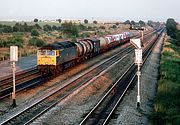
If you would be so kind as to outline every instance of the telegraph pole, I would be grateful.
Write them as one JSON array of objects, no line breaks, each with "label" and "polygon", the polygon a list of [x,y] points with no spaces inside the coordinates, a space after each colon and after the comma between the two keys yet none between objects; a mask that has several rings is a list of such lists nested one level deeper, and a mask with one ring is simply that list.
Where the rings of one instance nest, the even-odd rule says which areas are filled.
[{"label": "telegraph pole", "polygon": [[15,62],[19,61],[18,60],[18,47],[16,46],[10,46],[10,59],[12,66],[13,81],[13,86],[12,99],[13,101],[12,106],[15,107],[16,107],[16,97],[15,93],[16,89],[15,84],[15,75],[16,67]]}]

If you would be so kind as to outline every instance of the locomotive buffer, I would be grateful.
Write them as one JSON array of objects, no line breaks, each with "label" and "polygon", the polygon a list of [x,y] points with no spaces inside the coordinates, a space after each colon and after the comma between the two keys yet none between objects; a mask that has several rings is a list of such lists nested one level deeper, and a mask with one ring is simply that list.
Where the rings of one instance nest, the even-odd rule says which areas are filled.
[{"label": "locomotive buffer", "polygon": [[141,43],[140,39],[131,39],[130,42],[136,47],[135,52],[135,60],[134,61],[137,66],[138,69],[137,74],[138,80],[137,81],[138,85],[137,90],[138,88],[137,92],[138,90],[137,95],[137,108],[140,108],[140,78],[141,74],[140,67],[141,66],[143,61],[142,58],[142,52]]}]

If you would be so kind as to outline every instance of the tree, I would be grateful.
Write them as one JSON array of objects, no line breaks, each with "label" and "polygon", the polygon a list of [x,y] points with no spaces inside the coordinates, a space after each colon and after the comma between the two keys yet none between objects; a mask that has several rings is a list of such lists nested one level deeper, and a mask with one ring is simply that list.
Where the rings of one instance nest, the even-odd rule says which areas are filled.
[{"label": "tree", "polygon": [[176,36],[177,28],[176,27],[176,23],[174,19],[170,18],[168,20],[167,18],[166,24],[167,34],[171,36],[173,38],[177,37]]},{"label": "tree", "polygon": [[35,17],[34,22],[38,22],[38,19],[36,18]]},{"label": "tree", "polygon": [[46,31],[52,31],[52,27],[49,25],[47,24],[43,26],[43,30]]},{"label": "tree", "polygon": [[153,25],[154,22],[150,20],[148,20],[147,25],[151,27],[154,27],[154,23]]},{"label": "tree", "polygon": [[137,24],[136,23],[136,22],[132,20],[131,23],[133,25]]},{"label": "tree", "polygon": [[128,20],[127,19],[124,23],[125,25],[130,24],[130,21]]},{"label": "tree", "polygon": [[78,35],[78,31],[79,33],[77,26],[73,23],[71,22],[67,23],[69,22],[65,22],[64,24],[63,22],[61,29],[63,33],[75,36],[77,37]]},{"label": "tree", "polygon": [[8,26],[4,25],[3,30],[3,32],[8,33],[14,32],[13,31],[13,30],[11,26]]},{"label": "tree", "polygon": [[39,32],[35,29],[32,29],[31,32],[31,36],[39,36]]},{"label": "tree", "polygon": [[58,27],[54,25],[52,26],[52,30],[58,30]]},{"label": "tree", "polygon": [[42,29],[42,28],[39,24],[35,24],[34,27],[37,29]]},{"label": "tree", "polygon": [[21,24],[17,23],[13,26],[13,30],[14,32],[18,32],[19,30],[19,25]]},{"label": "tree", "polygon": [[23,28],[24,26],[24,31],[27,32],[31,31],[30,30],[30,27],[26,24],[28,23],[24,23]]},{"label": "tree", "polygon": [[26,30],[29,31],[28,27],[26,23],[23,25],[19,23],[16,23],[13,27],[13,31],[16,32],[25,32]]},{"label": "tree", "polygon": [[14,45],[18,46],[22,48],[23,46],[23,41],[22,36],[17,35],[19,36],[16,35],[14,36],[9,40],[5,42],[7,43],[4,43],[4,46],[8,47]]},{"label": "tree", "polygon": [[40,47],[46,44],[45,43],[43,40],[36,38],[38,37],[34,37],[29,40],[29,45],[34,46]]},{"label": "tree", "polygon": [[139,24],[141,27],[145,27],[145,25],[146,25],[144,21],[140,20],[139,23]]},{"label": "tree", "polygon": [[60,19],[55,20],[58,21],[60,23],[63,21]]},{"label": "tree", "polygon": [[95,21],[92,22],[95,24],[99,23],[95,20]]},{"label": "tree", "polygon": [[4,33],[3,32],[3,28],[0,28],[0,34]]},{"label": "tree", "polygon": [[118,27],[115,25],[113,25],[112,28],[115,29]]},{"label": "tree", "polygon": [[176,39],[175,44],[180,47],[180,30],[178,30],[176,34]]},{"label": "tree", "polygon": [[87,29],[86,26],[82,25],[84,24],[79,24],[78,27],[81,31],[82,29],[82,31]]},{"label": "tree", "polygon": [[114,23],[118,26],[120,23],[118,22]]},{"label": "tree", "polygon": [[84,21],[85,24],[88,24],[88,20],[86,18]]}]

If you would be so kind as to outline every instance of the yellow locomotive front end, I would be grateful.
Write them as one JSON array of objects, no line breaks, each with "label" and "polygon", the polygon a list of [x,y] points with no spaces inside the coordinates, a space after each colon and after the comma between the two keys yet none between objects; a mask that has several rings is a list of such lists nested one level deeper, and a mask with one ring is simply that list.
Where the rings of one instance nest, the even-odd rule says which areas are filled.
[{"label": "yellow locomotive front end", "polygon": [[43,73],[49,73],[50,71],[53,72],[56,68],[56,64],[57,66],[56,62],[56,58],[58,54],[57,55],[57,50],[47,50],[39,49],[37,53],[37,62],[38,70]]},{"label": "yellow locomotive front end", "polygon": [[38,50],[37,57],[37,65],[56,65],[56,50]]}]

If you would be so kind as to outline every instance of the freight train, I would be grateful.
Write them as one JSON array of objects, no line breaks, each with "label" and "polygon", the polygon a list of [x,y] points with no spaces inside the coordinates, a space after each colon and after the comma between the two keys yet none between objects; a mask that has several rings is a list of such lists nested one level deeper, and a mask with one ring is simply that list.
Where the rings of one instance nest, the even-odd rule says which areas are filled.
[{"label": "freight train", "polygon": [[82,61],[97,55],[103,52],[107,51],[116,47],[124,43],[129,42],[132,35],[130,32],[123,32],[123,33],[112,35],[108,35],[104,37],[96,38],[92,38],[82,39],[75,42],[68,41],[60,42],[54,42],[56,43],[46,45],[39,49],[38,48],[37,55],[37,64],[38,70],[44,74],[49,73],[56,74],[61,72],[69,67],[73,66],[79,62],[83,62]]}]

